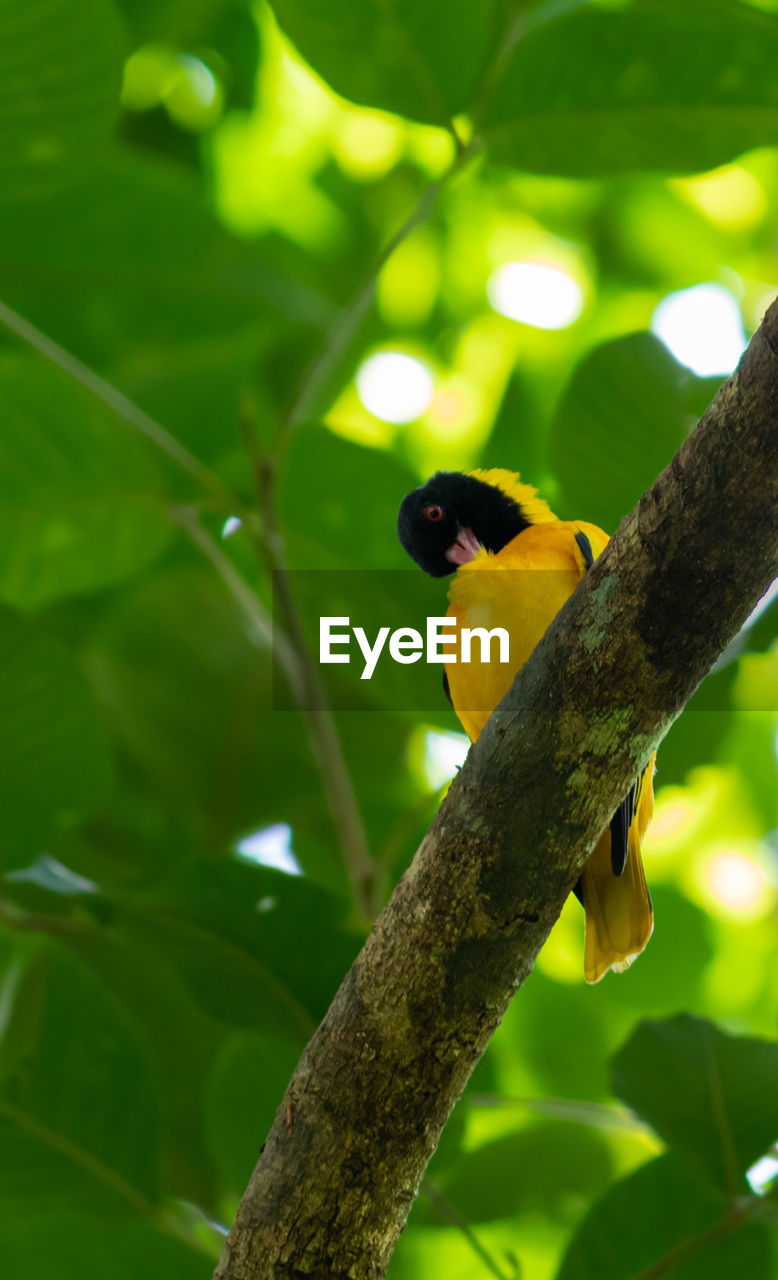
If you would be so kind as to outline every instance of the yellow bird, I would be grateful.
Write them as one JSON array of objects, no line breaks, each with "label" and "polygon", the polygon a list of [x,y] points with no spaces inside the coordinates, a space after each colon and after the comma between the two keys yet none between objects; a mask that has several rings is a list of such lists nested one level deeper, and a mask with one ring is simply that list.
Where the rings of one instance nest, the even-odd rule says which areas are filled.
[{"label": "yellow bird", "polygon": [[[398,517],[398,533],[403,547],[422,569],[435,578],[455,573],[449,592],[448,616],[456,621],[458,637],[462,628],[504,629],[510,638],[510,661],[493,661],[477,643],[471,647],[470,662],[445,662],[444,688],[465,731],[473,742],[569,595],[608,542],[607,534],[591,523],[559,521],[539,495],[515,473],[491,468],[470,473],[440,472],[404,498]],[[645,947],[653,930],[653,910],[641,859],[641,842],[653,812],[653,755],[597,844],[574,890],[586,912],[585,977],[590,984],[599,981],[609,969],[624,971]]]}]

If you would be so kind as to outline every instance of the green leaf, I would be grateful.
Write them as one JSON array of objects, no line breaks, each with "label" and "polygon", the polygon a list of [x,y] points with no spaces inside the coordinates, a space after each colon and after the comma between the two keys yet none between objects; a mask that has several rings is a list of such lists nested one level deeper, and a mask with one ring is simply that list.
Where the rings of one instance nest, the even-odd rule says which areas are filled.
[{"label": "green leaf", "polygon": [[104,733],[89,689],[73,657],[41,628],[0,607],[0,810],[3,816],[0,837],[0,863],[16,865],[34,861],[42,844],[58,827],[70,825],[93,809],[106,793],[111,777],[111,762]]},{"label": "green leaf", "polygon": [[4,200],[30,196],[67,182],[95,160],[110,133],[117,114],[122,71],[123,33],[117,11],[111,0],[27,0],[22,6],[15,0],[0,0],[0,47],[2,54],[0,105],[0,191]]},{"label": "green leaf", "polygon": [[305,425],[296,432],[284,455],[278,495],[279,511],[292,568],[317,570],[406,569],[411,565],[396,536],[397,515],[403,496],[419,482],[409,468],[393,455],[344,440],[320,425]]},{"label": "green leaf", "polygon": [[778,126],[778,84],[774,73],[778,55],[778,19],[747,5],[700,0],[671,3],[667,0],[645,2],[615,9],[583,5],[527,32],[519,42],[480,123],[487,142],[497,156],[523,169],[539,173],[594,177],[640,170],[682,171],[705,170],[721,164],[749,148],[774,143]]},{"label": "green leaf", "polygon": [[569,518],[585,518],[611,532],[668,463],[696,421],[699,399],[698,379],[678,363],[659,339],[648,333],[635,333],[604,344],[583,357],[565,388],[552,425],[549,440],[550,460],[560,483],[564,513]]},{"label": "green leaf", "polygon": [[[611,1173],[611,1157],[606,1140],[595,1131],[560,1121],[544,1121],[488,1143],[461,1157],[453,1171],[444,1173],[436,1179],[438,1187],[468,1222],[482,1222],[536,1212],[563,1214],[572,1197],[589,1196],[608,1183]],[[425,1220],[438,1221],[434,1210],[424,1213]]]},{"label": "green leaf", "polygon": [[171,526],[163,505],[161,479],[146,444],[62,374],[33,357],[8,354],[0,359],[0,394],[5,405],[0,428],[0,599],[23,608],[35,608],[53,599],[98,590],[121,581],[149,565],[169,540]]},{"label": "green leaf", "polygon": [[223,18],[225,14],[240,7],[240,0],[199,0],[193,5],[190,0],[119,0],[126,22],[139,42],[165,40],[182,44],[188,41],[204,41],[213,26]]},{"label": "green leaf", "polygon": [[466,110],[495,37],[503,6],[495,0],[474,5],[465,0],[427,0],[423,5],[411,0],[374,0],[362,5],[343,0],[273,0],[273,8],[280,24],[309,63],[338,93],[356,102],[405,115],[414,119],[444,126],[450,117]]},{"label": "green leaf", "polygon": [[667,1276],[671,1280],[733,1280],[734,1276],[757,1280],[771,1280],[768,1231],[761,1224],[733,1225],[730,1232],[725,1226],[730,1210],[724,1197],[696,1178],[688,1166],[674,1155],[668,1154],[655,1159],[615,1184],[595,1203],[571,1241],[555,1280],[634,1280],[645,1275]]},{"label": "green leaf", "polygon": [[201,58],[216,72],[226,91],[226,106],[250,109],[253,102],[259,51],[259,34],[256,20],[247,0],[199,0],[193,5],[190,0],[118,0],[134,44],[138,45],[159,41],[169,46],[174,45]]},{"label": "green leaf", "polygon": [[754,1038],[729,1036],[707,1020],[681,1014],[666,1021],[641,1022],[626,1045],[616,1055],[612,1063],[614,1091],[669,1143],[703,1165],[716,1184],[734,1194],[745,1187],[744,1173],[778,1138],[778,1044]]},{"label": "green leaf", "polygon": [[[493,1047],[501,1056],[509,1057],[519,1070],[531,1070],[539,1085],[532,1091],[552,1096],[580,1099],[600,1100],[607,1092],[606,1063],[608,1050],[607,1025],[603,1016],[610,1004],[606,983],[600,986],[591,994],[596,998],[586,1003],[581,1001],[581,988],[556,981],[537,970],[522,992],[522,998],[514,1001],[507,1011],[500,1037],[496,1038]],[[518,1088],[510,1083],[503,1089]]]},{"label": "green leaf", "polygon": [[775,729],[773,714],[757,715],[746,712],[740,712],[732,718],[729,734],[724,742],[720,757],[724,763],[733,764],[738,769],[765,831],[772,831],[778,823],[778,807],[776,799],[774,749]]},{"label": "green leaf", "polygon": [[148,155],[115,151],[106,156],[98,174],[47,199],[7,208],[0,215],[0,266],[4,300],[92,366],[117,365],[137,343],[155,353],[172,344],[174,361],[184,340],[258,328],[270,315],[277,330],[280,318],[294,321],[296,341],[307,325],[318,329],[331,318],[331,307],[303,273],[286,272],[278,257],[259,244],[242,243],[223,230],[203,193],[187,173]]},{"label": "green leaf", "polygon": [[257,354],[257,334],[248,330],[188,339],[181,343],[151,343],[134,351],[130,360],[114,371],[113,380],[138,404],[208,466],[231,452],[242,449],[239,419],[239,403],[242,390],[251,385]]},{"label": "green leaf", "polygon": [[240,1034],[229,1040],[214,1066],[205,1101],[205,1123],[209,1144],[223,1175],[227,1189],[234,1195],[242,1194],[258,1157],[261,1146],[272,1124],[299,1055],[298,1050],[283,1042],[258,1035]]},{"label": "green leaf", "polygon": [[133,781],[140,786],[143,805],[176,813],[182,831],[212,847],[226,847],[242,835],[265,824],[295,817],[319,830],[327,822],[319,779],[308,755],[299,749],[304,729],[295,712],[274,717],[272,733],[262,732],[272,706],[270,658],[251,643],[241,613],[210,567],[188,562],[158,576],[146,578],[131,591],[126,591],[93,634],[87,664],[112,732],[132,765]]},{"label": "green leaf", "polygon": [[4,988],[6,1015],[2,1031],[2,1076],[0,1083],[0,1203],[20,1205],[33,1193],[40,1207],[42,1197],[50,1207],[99,1201],[104,1209],[137,1211],[156,1197],[158,1186],[158,1149],[157,1114],[146,1048],[130,1021],[95,979],[54,944],[20,947],[13,965],[6,970]]},{"label": "green leaf", "polygon": [[[87,928],[81,915],[78,928],[65,929],[63,941],[114,1002],[124,1010],[138,1030],[149,1055],[160,1119],[162,1195],[184,1197],[214,1212],[219,1200],[214,1185],[213,1163],[206,1148],[202,1120],[203,1098],[214,1060],[230,1032],[203,1011],[175,969],[160,960],[159,952],[113,922],[119,918],[112,905],[102,898],[95,901],[95,916],[106,916],[113,921],[108,927],[97,921]],[[37,909],[47,911],[44,903]]]},{"label": "green leaf", "polygon": [[9,1274],[24,1276],[24,1280],[89,1280],[137,1280],[141,1276],[146,1280],[210,1280],[213,1268],[213,1258],[162,1229],[143,1221],[109,1224],[89,1215],[60,1213],[43,1216],[23,1214],[0,1223],[0,1253]]},{"label": "green leaf", "polygon": [[[725,668],[711,672],[695,692],[661,744],[659,756],[662,783],[685,783],[691,762],[699,763],[721,758],[735,721],[730,705],[731,689],[737,670],[736,663]],[[760,772],[765,778],[770,799],[770,813],[775,811],[774,767],[770,755],[762,756],[759,749],[765,746],[757,741],[754,755],[758,757],[759,771],[748,779],[759,787]]]},{"label": "green leaf", "polygon": [[202,1010],[215,1020],[241,1027],[255,1028],[301,1047],[314,1031],[316,1024],[290,988],[269,963],[265,963],[247,948],[235,944],[208,926],[147,909],[138,911],[124,910],[121,921],[122,932],[135,945],[156,953],[160,964],[171,968],[178,976]]},{"label": "green leaf", "polygon": [[[324,1015],[363,938],[348,929],[345,904],[305,879],[227,857],[219,859],[198,859],[177,868],[148,902],[148,913],[153,917],[161,910],[195,937],[211,937],[228,949],[243,953],[251,968],[264,968],[286,995],[296,1014],[295,1022],[279,1020],[275,1027],[262,1019],[263,989],[254,992],[254,1028],[300,1045],[301,1032],[306,1040],[318,1020]],[[198,964],[202,984],[209,982],[213,1000],[221,1000],[226,1014],[241,999],[242,988],[230,991],[207,977],[205,959]],[[175,958],[177,941],[175,931],[171,935],[171,958]]]},{"label": "green leaf", "polygon": [[[657,1015],[675,1013],[679,1007],[698,1007],[708,967],[714,956],[714,926],[707,913],[672,886],[661,883],[651,888],[654,907],[655,929],[650,944],[639,963],[634,963],[628,984],[612,982],[609,994],[614,1003]],[[647,874],[651,878],[650,862]],[[665,771],[662,765],[662,776],[664,781]]]}]

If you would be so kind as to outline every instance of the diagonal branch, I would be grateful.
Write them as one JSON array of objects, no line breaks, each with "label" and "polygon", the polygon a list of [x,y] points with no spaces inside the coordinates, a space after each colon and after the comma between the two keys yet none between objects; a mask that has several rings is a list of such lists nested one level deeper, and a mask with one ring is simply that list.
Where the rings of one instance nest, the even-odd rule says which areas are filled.
[{"label": "diagonal branch", "polygon": [[450,166],[438,180],[424,188],[415,206],[381,251],[361,284],[345,306],[328,332],[325,342],[308,367],[279,427],[277,449],[281,447],[293,429],[320,408],[320,399],[340,359],[344,356],[371,306],[381,271],[397,249],[417,227],[422,225],[429,219],[440,195],[478,152],[481,143],[474,139],[465,147],[451,125],[456,147],[456,155]]},{"label": "diagonal branch", "polygon": [[275,462],[262,456],[258,448],[253,422],[244,414],[243,429],[246,446],[255,475],[262,528],[251,535],[260,560],[272,582],[276,607],[280,623],[279,636],[289,638],[284,642],[291,661],[284,662],[284,650],[277,645],[276,654],[290,682],[290,687],[304,716],[310,748],[317,766],[349,880],[353,901],[361,921],[367,925],[374,919],[379,907],[378,897],[380,886],[379,870],[369,851],[364,826],[333,714],[322,688],[318,671],[307,645],[300,616],[291,586],[285,560],[283,540],[277,519],[275,493]]},{"label": "diagonal branch", "polygon": [[79,384],[133,429],[148,439],[215,500],[219,508],[229,513],[246,515],[239,497],[233,493],[217,474],[209,469],[173,435],[123,393],[0,300],[0,324]]},{"label": "diagonal branch", "polygon": [[589,853],[627,787],[778,571],[778,308],[773,303],[733,377],[724,384],[698,426],[633,511],[553,623],[471,751],[418,851],[298,1064],[264,1147],[215,1273],[219,1280],[288,1280],[305,1276],[358,1279],[382,1276],[444,1124],[513,995],[526,977]]}]

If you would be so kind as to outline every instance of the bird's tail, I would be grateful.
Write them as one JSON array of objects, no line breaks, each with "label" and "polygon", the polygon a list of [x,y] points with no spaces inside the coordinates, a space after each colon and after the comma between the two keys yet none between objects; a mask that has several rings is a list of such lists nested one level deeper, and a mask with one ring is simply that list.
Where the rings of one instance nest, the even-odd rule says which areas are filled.
[{"label": "bird's tail", "polygon": [[606,830],[585,867],[581,882],[583,902],[586,915],[585,959],[585,978],[588,983],[597,983],[610,968],[618,972],[625,970],[644,949],[653,931],[653,910],[644,872],[641,854],[641,840],[649,821],[653,807],[651,780],[653,759],[643,776],[632,823],[629,829],[627,862],[620,877],[614,876],[611,863],[610,831]]}]

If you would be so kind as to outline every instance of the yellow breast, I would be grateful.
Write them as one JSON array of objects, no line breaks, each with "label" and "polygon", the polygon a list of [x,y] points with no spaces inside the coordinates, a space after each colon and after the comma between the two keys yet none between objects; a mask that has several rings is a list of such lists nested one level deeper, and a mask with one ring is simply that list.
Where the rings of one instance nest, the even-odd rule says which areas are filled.
[{"label": "yellow breast", "polygon": [[[453,708],[472,741],[478,737],[489,715],[510,687],[515,676],[585,572],[586,564],[574,537],[577,532],[586,533],[596,558],[609,540],[602,530],[587,523],[557,521],[528,527],[496,555],[485,551],[459,569],[450,586],[448,616],[457,622],[456,662],[445,663]],[[505,629],[510,641],[509,662],[500,663],[497,640],[491,641],[488,660],[480,643],[472,643],[469,664],[460,661],[462,628]]]}]

